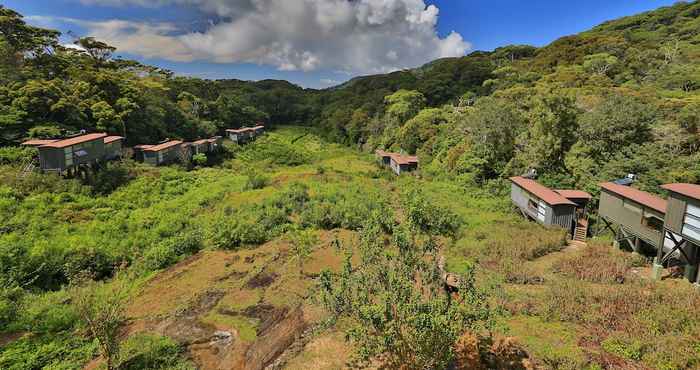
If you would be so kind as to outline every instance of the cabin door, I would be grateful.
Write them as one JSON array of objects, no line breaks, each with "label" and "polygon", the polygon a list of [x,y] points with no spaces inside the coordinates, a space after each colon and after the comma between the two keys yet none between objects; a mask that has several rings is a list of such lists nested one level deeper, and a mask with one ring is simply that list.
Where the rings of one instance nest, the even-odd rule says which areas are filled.
[{"label": "cabin door", "polygon": [[537,216],[538,220],[542,222],[545,222],[546,218],[546,204],[542,201],[540,200],[538,203]]}]

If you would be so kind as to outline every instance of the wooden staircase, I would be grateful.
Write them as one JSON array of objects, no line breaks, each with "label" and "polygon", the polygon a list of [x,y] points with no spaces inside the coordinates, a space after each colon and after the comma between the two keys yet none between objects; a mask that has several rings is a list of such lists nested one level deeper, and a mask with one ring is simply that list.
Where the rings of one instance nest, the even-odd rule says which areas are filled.
[{"label": "wooden staircase", "polygon": [[572,236],[572,240],[578,242],[586,244],[587,233],[588,231],[588,219],[584,218],[578,220],[577,224],[574,231],[574,235]]},{"label": "wooden staircase", "polygon": [[30,174],[31,173],[37,168],[37,163],[33,160],[30,161],[24,165],[22,170],[18,175],[19,178],[23,178]]}]

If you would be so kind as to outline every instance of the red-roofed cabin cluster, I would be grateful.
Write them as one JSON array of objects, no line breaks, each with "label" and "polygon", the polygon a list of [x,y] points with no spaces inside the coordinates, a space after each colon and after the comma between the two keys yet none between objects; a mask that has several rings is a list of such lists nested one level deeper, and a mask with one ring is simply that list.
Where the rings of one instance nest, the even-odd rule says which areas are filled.
[{"label": "red-roofed cabin cluster", "polygon": [[62,174],[84,165],[94,165],[100,162],[116,159],[122,156],[123,137],[117,136],[110,136],[104,133],[92,133],[90,134],[84,134],[62,139],[56,139],[40,140],[36,139],[23,142],[22,145],[27,146],[36,147],[38,151],[39,163],[39,167],[44,171],[52,171]]},{"label": "red-roofed cabin cluster", "polygon": [[178,161],[185,162],[191,160],[193,155],[200,154],[206,154],[216,152],[222,147],[223,139],[220,135],[207,139],[202,139],[191,142],[185,142],[178,140],[167,140],[161,143],[153,145],[137,145],[133,147],[133,156],[135,160],[156,166],[171,163]]},{"label": "red-roofed cabin cluster", "polygon": [[377,150],[375,153],[378,159],[382,164],[390,167],[395,174],[399,175],[404,172],[410,172],[418,169],[419,162],[418,157],[405,155],[398,153],[387,152],[382,150]]},{"label": "red-roofed cabin cluster", "polygon": [[559,226],[569,231],[574,240],[585,241],[588,229],[588,223],[585,210],[592,196],[584,191],[576,190],[553,190],[532,179],[518,176],[511,178],[511,200],[519,209],[523,215],[541,224],[549,226]]},{"label": "red-roofed cabin cluster", "polygon": [[266,128],[261,124],[252,127],[244,127],[237,129],[227,129],[226,132],[230,140],[238,144],[242,144],[250,141],[263,134]]}]

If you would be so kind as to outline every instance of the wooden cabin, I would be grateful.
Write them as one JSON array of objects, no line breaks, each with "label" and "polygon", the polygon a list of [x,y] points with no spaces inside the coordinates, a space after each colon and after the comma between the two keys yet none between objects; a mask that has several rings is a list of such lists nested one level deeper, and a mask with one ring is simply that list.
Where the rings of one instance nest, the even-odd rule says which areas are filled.
[{"label": "wooden cabin", "polygon": [[242,144],[248,141],[253,138],[254,131],[250,128],[245,127],[238,129],[227,129],[226,132],[230,140],[238,144]]},{"label": "wooden cabin", "polygon": [[395,153],[391,153],[390,158],[390,166],[393,171],[398,175],[404,172],[410,172],[416,170],[418,167],[419,161],[417,156],[411,156],[403,155]]},{"label": "wooden cabin", "polygon": [[123,153],[123,144],[124,138],[120,136],[108,136],[104,138],[105,151],[105,155],[104,160],[111,160],[116,159],[122,157]]},{"label": "wooden cabin", "polygon": [[181,155],[181,147],[184,142],[177,140],[169,141],[142,149],[144,163],[150,164],[155,166],[170,163],[180,159]]},{"label": "wooden cabin", "polygon": [[132,148],[133,154],[133,159],[140,162],[144,162],[144,150],[152,147],[155,145],[145,144],[139,144],[141,145],[137,145]]},{"label": "wooden cabin", "polygon": [[588,224],[585,212],[585,208],[592,197],[588,193],[577,190],[553,190],[532,179],[519,176],[510,178],[511,184],[511,200],[520,210],[523,215],[543,225],[550,226],[558,226],[567,230],[575,240],[584,241],[587,235]]},{"label": "wooden cabin", "polygon": [[675,183],[661,186],[669,192],[666,209],[666,215],[663,227],[664,238],[668,251],[658,251],[655,269],[662,265],[675,253],[679,254],[679,258],[685,265],[685,275],[688,280],[700,283],[698,272],[698,266],[700,259],[700,185],[681,183]]},{"label": "wooden cabin", "polygon": [[209,148],[209,152],[216,152],[221,150],[223,146],[223,137],[219,136],[215,136],[207,140]]},{"label": "wooden cabin", "polygon": [[192,155],[203,153],[204,154],[208,153],[210,150],[210,144],[208,139],[201,139],[188,144],[191,149]]},{"label": "wooden cabin", "polygon": [[664,235],[663,229],[667,205],[666,200],[646,192],[628,186],[610,182],[600,184],[601,192],[598,212],[606,226],[612,230],[616,237],[616,242],[626,241],[635,251],[640,252],[644,243],[660,250],[663,245]]},{"label": "wooden cabin", "polygon": [[258,136],[263,134],[265,129],[264,125],[258,124],[252,128],[254,132],[255,136]]},{"label": "wooden cabin", "polygon": [[60,140],[54,140],[37,146],[39,153],[39,158],[40,168],[44,171],[54,171],[62,174],[66,171],[76,168],[83,165],[92,165],[97,163],[105,158],[105,149],[104,138],[108,136],[103,133],[94,133],[92,134],[86,134]]},{"label": "wooden cabin", "polygon": [[391,153],[383,151],[384,150],[379,150],[379,149],[375,151],[375,154],[380,164],[386,165],[390,165],[391,159]]}]

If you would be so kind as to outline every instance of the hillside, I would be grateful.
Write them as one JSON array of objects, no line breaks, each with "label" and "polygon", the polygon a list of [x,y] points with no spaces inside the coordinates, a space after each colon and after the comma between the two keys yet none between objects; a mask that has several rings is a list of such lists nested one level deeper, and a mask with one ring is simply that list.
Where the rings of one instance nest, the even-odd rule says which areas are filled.
[{"label": "hillside", "polygon": [[[690,284],[672,280],[650,284],[647,264],[631,254],[611,249],[605,238],[584,249],[566,248],[562,232],[527,222],[511,211],[506,196],[464,187],[452,181],[426,180],[410,176],[395,177],[366,155],[325,141],[299,127],[273,132],[218,166],[188,172],[175,168],[152,168],[128,165],[137,177],[113,193],[95,198],[75,181],[46,178],[41,174],[18,182],[7,167],[2,188],[2,256],[5,275],[23,283],[25,294],[5,290],[3,313],[6,345],[0,349],[0,367],[10,369],[96,366],[101,363],[94,342],[85,338],[70,300],[72,290],[58,289],[80,271],[100,276],[121,263],[129,264],[134,283],[122,336],[125,369],[183,368],[261,368],[271,364],[284,369],[308,368],[337,369],[361,358],[363,341],[351,334],[360,327],[353,315],[334,317],[323,296],[324,271],[340,277],[349,262],[357,274],[368,261],[364,241],[374,218],[388,221],[393,238],[399,237],[401,226],[429,216],[434,229],[445,216],[457,227],[450,236],[437,238],[439,252],[446,257],[448,270],[467,276],[474,273],[480,303],[469,307],[490,312],[472,330],[483,354],[476,356],[488,366],[510,362],[514,369],[522,361],[544,368],[687,367],[699,360],[692,339],[700,335],[695,320],[676,326],[678,317],[695,317],[699,304]],[[298,254],[299,235],[309,236],[309,254]]]},{"label": "hillside", "polygon": [[[440,59],[414,69],[356,78],[328,90],[304,89],[285,81],[206,80],[174,76],[170,71],[114,57],[115,48],[89,37],[75,40],[85,51],[61,46],[57,32],[26,25],[21,15],[0,5],[0,369],[264,369],[336,369],[348,367],[423,369],[544,368],[548,369],[695,368],[700,365],[700,299],[689,283],[670,278],[651,282],[649,258],[613,248],[610,234],[592,238],[586,248],[566,243],[565,231],[525,221],[510,205],[508,177],[534,169],[545,186],[586,190],[595,196],[588,214],[593,228],[600,182],[637,174],[636,188],[663,194],[660,183],[700,183],[700,4],[697,0],[607,22],[581,34],[564,37],[544,47],[512,45],[459,58]],[[107,164],[98,171],[73,178],[21,171],[37,151],[17,145],[26,138],[55,138],[84,129],[125,136],[127,146],[170,139],[191,141],[264,121],[269,133],[244,146],[226,140],[221,152],[193,164],[152,167],[126,159]],[[421,166],[417,174],[395,176],[370,154],[377,148],[417,155]],[[451,275],[460,286],[444,285]]]}]

